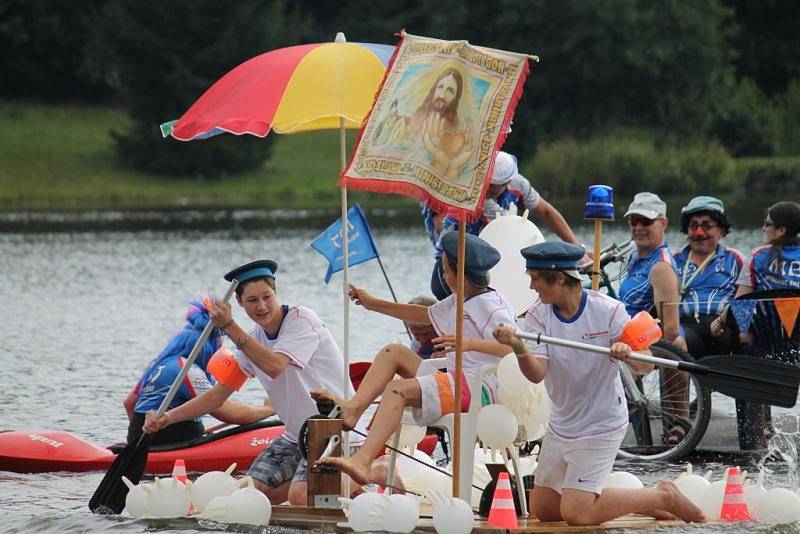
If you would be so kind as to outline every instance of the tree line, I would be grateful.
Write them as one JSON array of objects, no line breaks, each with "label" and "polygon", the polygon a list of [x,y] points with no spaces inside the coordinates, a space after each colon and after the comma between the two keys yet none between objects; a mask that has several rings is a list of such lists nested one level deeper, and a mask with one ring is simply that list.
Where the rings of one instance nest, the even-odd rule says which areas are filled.
[{"label": "tree line", "polygon": [[796,154],[800,148],[800,45],[795,24],[800,18],[800,3],[789,0],[611,0],[604,2],[577,0],[499,0],[484,2],[406,0],[398,4],[372,0],[339,0],[335,2],[263,0],[175,0],[168,2],[125,0],[85,0],[78,4],[61,0],[6,0],[0,7],[0,67],[0,98],[53,103],[75,102],[119,106],[127,110],[131,122],[113,132],[122,160],[144,171],[183,175],[222,176],[255,168],[267,155],[265,140],[246,137],[221,136],[201,143],[182,143],[161,139],[157,124],[179,116],[212,82],[247,58],[272,49],[297,44],[332,40],[337,31],[344,31],[349,40],[395,44],[398,30],[444,39],[467,39],[473,44],[539,55],[542,62],[533,65],[507,143],[508,149],[526,157],[534,154],[538,146],[564,139],[586,140],[622,129],[640,129],[655,133],[661,143],[718,142],[733,157]]}]

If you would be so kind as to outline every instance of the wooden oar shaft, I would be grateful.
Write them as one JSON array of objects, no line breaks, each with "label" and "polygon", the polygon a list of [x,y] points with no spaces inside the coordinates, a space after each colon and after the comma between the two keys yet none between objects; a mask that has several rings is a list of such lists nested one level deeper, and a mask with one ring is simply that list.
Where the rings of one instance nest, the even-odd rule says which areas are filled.
[{"label": "wooden oar shaft", "polygon": [[[530,340],[540,343],[545,343],[583,350],[600,354],[607,355],[611,354],[610,348],[603,347],[575,341],[547,336],[540,333],[530,333],[517,331],[516,335],[521,338]],[[632,353],[629,358],[632,360],[668,368],[677,369],[688,371],[703,371],[707,369],[703,366],[694,364],[689,364],[689,362],[680,362],[638,353]]]},{"label": "wooden oar shaft", "polygon": [[458,240],[456,307],[456,331],[454,391],[454,409],[453,466],[452,495],[457,498],[461,496],[460,488],[461,447],[462,440],[461,431],[461,397],[463,354],[463,324],[465,261],[466,233],[466,222],[463,218],[459,221]]},{"label": "wooden oar shaft", "polygon": [[[194,346],[190,354],[175,380],[173,382],[167,394],[163,400],[157,411],[157,419],[162,416],[175,396],[190,368],[193,364],[214,327],[214,323],[209,319],[208,322]],[[238,280],[232,280],[223,298],[223,302],[228,302],[233,294],[238,284]]]}]

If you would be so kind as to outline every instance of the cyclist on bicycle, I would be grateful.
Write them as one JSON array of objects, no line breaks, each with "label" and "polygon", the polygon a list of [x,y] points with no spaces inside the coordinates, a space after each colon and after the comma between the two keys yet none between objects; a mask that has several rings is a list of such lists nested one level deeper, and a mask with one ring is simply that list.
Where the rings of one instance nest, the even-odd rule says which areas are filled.
[{"label": "cyclist on bicycle", "polygon": [[577,268],[584,249],[567,243],[545,242],[522,249],[532,288],[538,292],[540,298],[526,313],[519,326],[524,330],[611,348],[611,361],[576,349],[544,344],[526,346],[509,325],[498,326],[493,333],[496,340],[511,347],[518,360],[521,371],[531,382],[543,382],[552,403],[550,422],[542,444],[535,475],[532,504],[535,515],[541,521],[565,521],[571,525],[596,525],[630,513],[640,513],[663,519],[678,517],[688,522],[705,521],[703,512],[682,495],[672,482],[661,482],[657,487],[637,489],[603,488],[603,483],[612,470],[615,458],[628,428],[628,413],[619,372],[619,362],[624,361],[638,372],[646,373],[652,368],[648,365],[630,361],[631,347],[620,341],[624,325],[631,319],[620,302],[597,292],[583,289]]},{"label": "cyclist on bicycle", "polygon": [[[632,316],[641,311],[655,310],[653,315],[660,318],[664,339],[672,342],[683,350],[687,350],[685,341],[681,335],[678,308],[680,300],[676,266],[665,239],[665,233],[668,226],[665,202],[655,194],[648,192],[637,193],[625,214],[636,249],[628,259],[627,275],[620,285],[619,292],[620,299],[625,305],[628,314]],[[664,428],[663,443],[673,446],[681,441],[689,429],[688,414],[688,394],[688,378],[682,373],[665,369],[661,371],[666,381],[679,385],[687,394],[677,394],[674,401],[675,412]]]},{"label": "cyclist on bicycle", "polygon": [[681,293],[680,320],[689,353],[696,358],[716,354],[731,353],[731,341],[729,333],[721,337],[714,337],[710,331],[710,325],[733,297],[736,290],[736,281],[745,261],[739,251],[721,244],[721,240],[729,233],[731,225],[725,213],[723,202],[717,198],[709,196],[699,196],[692,199],[681,211],[681,231],[687,235],[688,244],[674,256],[677,267]]}]

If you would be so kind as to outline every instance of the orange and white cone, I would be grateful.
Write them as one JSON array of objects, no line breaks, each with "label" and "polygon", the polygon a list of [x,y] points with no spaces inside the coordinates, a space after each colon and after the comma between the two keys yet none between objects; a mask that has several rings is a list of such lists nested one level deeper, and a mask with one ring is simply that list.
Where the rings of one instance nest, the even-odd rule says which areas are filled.
[{"label": "orange and white cone", "polygon": [[518,528],[518,523],[513,496],[508,473],[506,472],[501,472],[498,478],[487,522],[491,526],[507,529]]},{"label": "orange and white cone", "polygon": [[734,522],[735,521],[751,521],[752,519],[746,502],[744,496],[744,490],[741,482],[740,471],[738,467],[730,467],[727,472],[727,482],[725,486],[722,506],[720,513],[720,519],[724,521]]},{"label": "orange and white cone", "polygon": [[[175,479],[186,485],[188,480],[186,468],[185,463],[183,459],[176,459],[173,469],[172,476]],[[189,514],[195,511],[194,507],[190,504]]]}]

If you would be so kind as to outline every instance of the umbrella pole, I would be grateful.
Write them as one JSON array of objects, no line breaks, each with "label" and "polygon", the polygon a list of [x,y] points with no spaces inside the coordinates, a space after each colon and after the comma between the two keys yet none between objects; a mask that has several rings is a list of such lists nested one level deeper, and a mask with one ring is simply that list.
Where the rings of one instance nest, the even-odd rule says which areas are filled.
[{"label": "umbrella pole", "polygon": [[466,222],[462,217],[459,223],[457,267],[456,310],[456,333],[454,391],[455,406],[454,411],[454,432],[452,448],[453,454],[453,464],[452,493],[453,497],[460,497],[460,485],[461,445],[462,441],[461,430],[461,401],[463,346],[463,320],[464,294]]},{"label": "umbrella pole", "polygon": [[[347,188],[343,185],[341,189],[341,205],[342,235],[343,271],[342,285],[343,297],[343,356],[344,360],[343,379],[343,397],[346,401],[350,398],[349,389],[350,382],[349,369],[350,360],[349,347],[349,231],[349,225],[347,213],[348,209]],[[346,166],[346,138],[345,119],[340,117],[339,126],[340,152],[340,167],[343,172]],[[342,453],[345,458],[350,458],[349,432],[342,432]],[[350,488],[350,477],[343,477],[342,492],[344,497],[349,498],[351,493]]]}]

